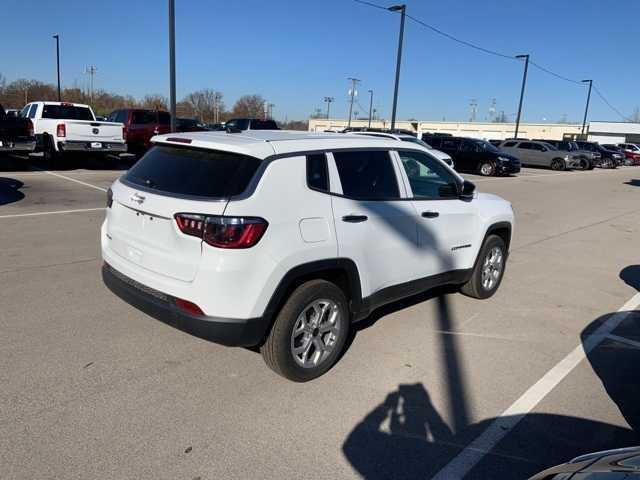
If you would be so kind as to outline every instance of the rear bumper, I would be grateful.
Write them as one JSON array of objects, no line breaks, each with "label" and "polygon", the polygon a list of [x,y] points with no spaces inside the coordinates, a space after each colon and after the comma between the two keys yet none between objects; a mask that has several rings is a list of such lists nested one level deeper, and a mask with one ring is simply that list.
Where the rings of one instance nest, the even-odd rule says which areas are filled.
[{"label": "rear bumper", "polygon": [[28,141],[6,141],[0,140],[2,144],[0,147],[0,152],[33,152],[36,147],[36,140]]},{"label": "rear bumper", "polygon": [[102,269],[103,281],[110,290],[124,301],[154,318],[190,334],[221,344],[229,346],[254,346],[262,342],[268,326],[267,321],[261,317],[249,319],[233,319],[205,316],[198,316],[187,313],[177,307],[174,297],[145,286],[122,274],[105,262]]},{"label": "rear bumper", "polygon": [[95,142],[83,141],[67,141],[58,143],[58,150],[65,152],[75,152],[79,151],[84,152],[95,152],[116,153],[127,152],[127,145],[123,142],[97,142],[101,144],[101,147],[97,148],[92,148],[92,143],[97,143]]}]

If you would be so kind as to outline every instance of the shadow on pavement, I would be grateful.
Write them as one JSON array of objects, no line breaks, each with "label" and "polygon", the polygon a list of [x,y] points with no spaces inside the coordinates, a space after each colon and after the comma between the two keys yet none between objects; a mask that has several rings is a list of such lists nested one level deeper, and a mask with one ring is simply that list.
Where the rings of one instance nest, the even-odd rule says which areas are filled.
[{"label": "shadow on pavement", "polygon": [[[429,394],[421,383],[411,384],[401,384],[367,415],[350,433],[343,444],[343,453],[356,471],[366,480],[395,478],[399,479],[430,478],[460,453],[467,444],[485,431],[495,419],[491,418],[468,426],[460,431],[450,427],[432,404]],[[465,478],[486,478],[525,479],[544,469],[567,461],[576,456],[594,451],[632,445],[638,441],[632,430],[600,422],[569,416],[535,413],[525,416],[513,431],[477,465],[471,471]]]},{"label": "shadow on pavement", "polygon": [[9,204],[17,202],[21,200],[25,197],[24,193],[19,190],[24,185],[21,181],[10,178],[0,177],[0,206]]},{"label": "shadow on pavement", "polygon": [[22,155],[9,155],[2,157],[3,161],[0,164],[0,171],[5,172],[27,172],[37,170],[69,171],[78,169],[97,170],[119,170],[124,171],[129,169],[137,159],[133,158],[127,158],[105,157],[86,155],[72,155],[70,154],[57,160],[54,166],[50,165],[43,157],[37,157]]},{"label": "shadow on pavement", "polygon": [[626,267],[621,271],[619,275],[622,280],[628,285],[640,291],[640,265],[631,265]]},{"label": "shadow on pavement", "polygon": [[632,179],[626,182],[623,182],[624,184],[632,186],[640,187],[640,179]]}]

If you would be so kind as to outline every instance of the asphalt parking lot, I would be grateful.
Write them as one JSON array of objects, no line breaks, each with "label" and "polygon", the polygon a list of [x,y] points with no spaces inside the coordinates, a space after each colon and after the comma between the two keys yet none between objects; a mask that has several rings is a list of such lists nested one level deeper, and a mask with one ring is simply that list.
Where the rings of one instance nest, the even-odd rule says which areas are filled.
[{"label": "asphalt parking lot", "polygon": [[640,444],[640,344],[639,313],[632,312],[640,302],[640,259],[637,248],[640,226],[640,167],[567,173],[525,168],[519,177],[485,179],[466,174],[481,190],[498,194],[514,203],[517,225],[505,279],[497,295],[485,302],[440,290],[382,309],[360,325],[342,360],[327,375],[307,384],[290,383],[267,369],[258,353],[247,349],[223,347],[178,331],[141,313],[115,297],[101,284],[98,236],[107,188],[123,171],[81,168],[50,172],[27,164],[0,174],[0,478],[125,479],[320,478],[523,478],[585,452]]}]

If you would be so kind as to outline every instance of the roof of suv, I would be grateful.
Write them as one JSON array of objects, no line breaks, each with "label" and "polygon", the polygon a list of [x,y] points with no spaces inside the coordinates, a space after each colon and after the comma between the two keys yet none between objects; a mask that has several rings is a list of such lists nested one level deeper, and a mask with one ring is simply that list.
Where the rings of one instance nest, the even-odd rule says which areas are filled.
[{"label": "roof of suv", "polygon": [[[281,130],[253,130],[239,133],[229,133],[221,131],[174,133],[152,137],[152,142],[180,146],[188,145],[192,147],[229,151],[262,159],[266,158],[275,154],[289,154],[308,151],[373,147],[394,149],[398,149],[398,140],[391,138],[378,137],[359,135],[346,135],[339,133],[322,133]],[[403,143],[402,148],[422,150],[421,146],[410,143]]]}]

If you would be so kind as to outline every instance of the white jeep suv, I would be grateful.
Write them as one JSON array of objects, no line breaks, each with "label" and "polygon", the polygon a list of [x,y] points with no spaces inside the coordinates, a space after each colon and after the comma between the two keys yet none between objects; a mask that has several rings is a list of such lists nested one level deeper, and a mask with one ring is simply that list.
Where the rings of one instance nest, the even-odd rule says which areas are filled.
[{"label": "white jeep suv", "polygon": [[268,366],[288,379],[305,382],[326,372],[339,358],[352,323],[367,317],[377,307],[443,284],[460,285],[462,292],[477,298],[489,298],[498,288],[505,269],[514,218],[510,203],[494,195],[474,193],[474,186],[444,164],[428,155],[421,146],[389,139],[350,135],[279,131],[256,131],[248,133],[206,132],[162,135],[153,138],[154,147],[109,189],[106,216],[101,232],[104,283],[115,293],[144,312],[191,333],[225,345],[258,346]]}]

